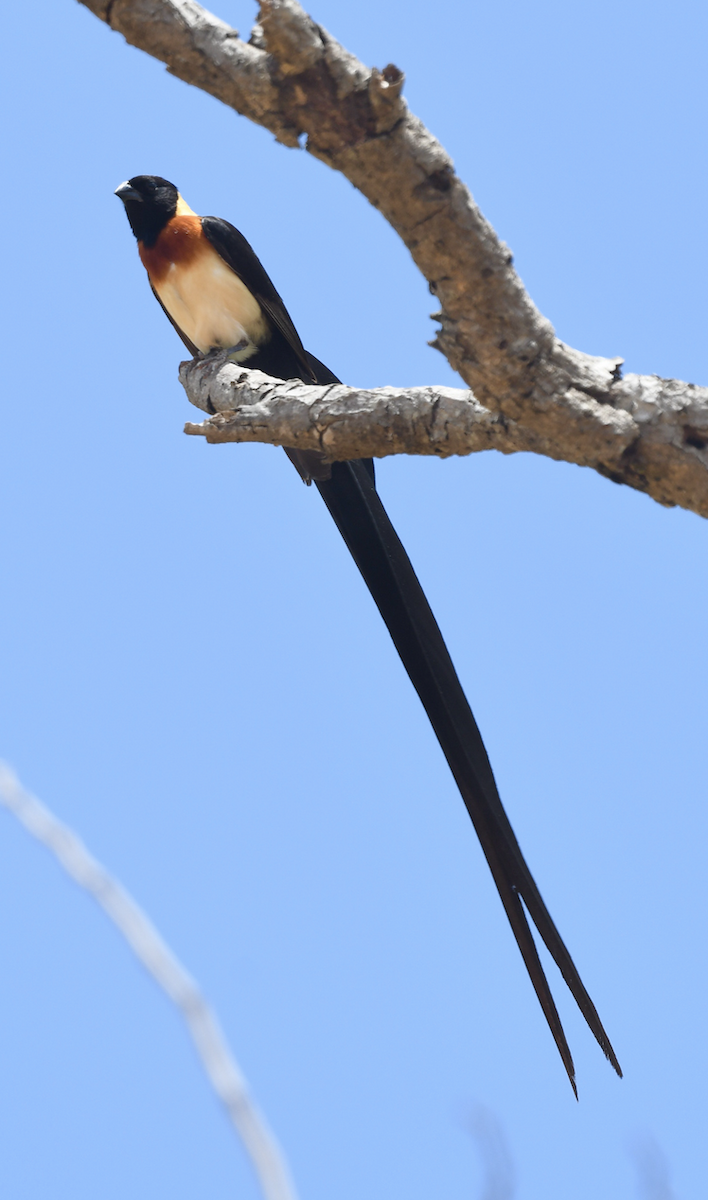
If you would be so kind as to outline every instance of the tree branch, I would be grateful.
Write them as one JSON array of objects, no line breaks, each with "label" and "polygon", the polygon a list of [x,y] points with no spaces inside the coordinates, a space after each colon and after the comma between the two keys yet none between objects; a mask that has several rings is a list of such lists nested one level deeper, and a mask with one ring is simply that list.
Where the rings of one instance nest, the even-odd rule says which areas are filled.
[{"label": "tree branch", "polygon": [[46,806],[24,789],[9,767],[0,760],[0,806],[13,814],[31,835],[49,850],[66,873],[98,903],[135,955],[183,1019],[211,1087],[222,1104],[255,1170],[264,1200],[297,1200],[287,1163],[273,1134],[250,1094],[247,1083],[233,1055],[216,1018],[198,987],[149,919],[125,889],[90,853],[71,828],[60,822]]},{"label": "tree branch", "polygon": [[[545,436],[543,418],[520,423],[484,408],[469,390],[436,387],[359,389],[342,385],[310,386],[295,380],[284,382],[230,362],[226,351],[180,364],[180,379],[192,404],[212,415],[202,424],[186,423],[185,433],[204,436],[210,443],[255,442],[323,451],[332,461],[403,453],[444,457],[494,448],[504,453],[538,449]],[[565,415],[559,440],[546,444],[545,453],[554,458],[593,467],[612,480],[646,492],[663,505],[680,505],[708,517],[708,475],[705,448],[708,443],[708,389],[644,376],[630,375],[612,383],[612,402],[603,403],[577,390],[562,398]]]},{"label": "tree branch", "polygon": [[379,209],[403,240],[440,303],[440,329],[434,342],[475,393],[477,401],[513,441],[499,449],[524,449],[593,467],[605,475],[646,492],[664,504],[677,504],[708,516],[708,407],[706,390],[650,376],[620,377],[621,360],[589,356],[564,345],[530,299],[512,265],[512,255],[482,215],[442,146],[409,110],[402,96],[403,74],[396,66],[370,70],[341,46],[293,0],[260,0],[260,21],[247,44],[236,31],[191,0],[79,0],[129,41],[167,64],[169,72],[211,94],[269,130],[285,145],[296,147],[305,135],[307,151],[342,173]]},{"label": "tree branch", "polygon": [[212,416],[201,424],[186,423],[185,433],[205,436],[209,443],[236,442],[258,442],[324,452],[331,461],[404,453],[440,455],[465,454],[495,446],[504,433],[500,418],[481,407],[468,390],[435,387],[359,389],[342,385],[311,386],[294,379],[286,382],[229,362],[227,351],[180,364],[180,379],[191,402]]}]

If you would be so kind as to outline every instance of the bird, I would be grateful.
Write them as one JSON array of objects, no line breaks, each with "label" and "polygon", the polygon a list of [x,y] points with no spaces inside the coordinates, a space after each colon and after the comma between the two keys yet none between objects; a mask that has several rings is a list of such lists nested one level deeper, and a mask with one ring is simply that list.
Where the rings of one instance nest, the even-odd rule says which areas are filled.
[{"label": "bird", "polygon": [[[305,483],[314,483],[337,526],[381,614],[404,667],[424,707],[473,824],[534,989],[577,1100],[574,1062],[528,921],[532,920],[604,1054],[621,1078],[620,1065],[594,1005],[533,879],[503,806],[483,740],[435,618],[407,554],[383,506],[376,487],[373,459],[331,462],[319,451],[284,448]],[[137,175],[120,184],[114,193],[123,203],[152,291],[167,317],[194,358],[227,349],[230,360],[280,379],[298,379],[307,384],[335,384],[341,381],[303,345],[281,297],[246,238],[225,219],[195,214],[174,185],[159,175]]]}]

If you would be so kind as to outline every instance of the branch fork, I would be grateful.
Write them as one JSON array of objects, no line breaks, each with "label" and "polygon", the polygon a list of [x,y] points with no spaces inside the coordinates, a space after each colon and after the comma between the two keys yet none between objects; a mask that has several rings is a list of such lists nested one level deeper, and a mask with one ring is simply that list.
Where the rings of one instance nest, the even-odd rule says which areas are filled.
[{"label": "branch fork", "polygon": [[[325,394],[298,384],[253,383],[230,384],[233,398],[245,386],[228,419],[224,411],[203,427],[189,426],[212,440],[259,440],[318,447],[334,458],[373,453],[467,453],[492,446],[504,452],[530,451],[592,468],[611,479],[642,490],[664,505],[678,505],[708,517],[708,389],[652,376],[620,376],[620,359],[589,356],[564,345],[531,300],[513,266],[513,255],[484,218],[443,147],[409,109],[402,95],[404,75],[395,65],[371,70],[345,49],[294,0],[261,0],[258,23],[249,42],[193,0],[80,0],[130,42],[164,62],[171,73],[204,90],[268,130],[286,146],[301,147],[348,178],[400,235],[440,304],[440,328],[432,344],[443,353],[471,391],[451,389],[336,389]],[[189,393],[198,377],[189,375]]]}]

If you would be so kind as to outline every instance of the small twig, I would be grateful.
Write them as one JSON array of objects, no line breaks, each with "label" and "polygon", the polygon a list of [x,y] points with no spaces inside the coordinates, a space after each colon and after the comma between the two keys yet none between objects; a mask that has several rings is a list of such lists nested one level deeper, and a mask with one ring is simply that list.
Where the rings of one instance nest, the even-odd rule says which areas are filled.
[{"label": "small twig", "polygon": [[195,982],[188,974],[145,914],[126,891],[88,851],[80,839],[39,801],[25,790],[8,766],[0,762],[0,804],[13,814],[32,836],[50,851],[68,875],[95,899],[119,931],[133,952],[183,1017],[211,1086],[224,1106],[257,1174],[264,1200],[297,1200],[287,1165],[275,1138],[251,1097],[244,1077],[232,1054],[217,1020]]}]

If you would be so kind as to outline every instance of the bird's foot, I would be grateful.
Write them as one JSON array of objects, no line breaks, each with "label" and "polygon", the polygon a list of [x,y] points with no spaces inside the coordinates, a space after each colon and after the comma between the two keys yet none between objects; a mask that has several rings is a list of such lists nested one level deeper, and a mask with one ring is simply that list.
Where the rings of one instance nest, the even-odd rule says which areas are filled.
[{"label": "bird's foot", "polygon": [[228,348],[226,361],[238,363],[248,356],[248,352],[252,352],[253,349],[252,344],[248,338],[244,337],[236,344]]}]

